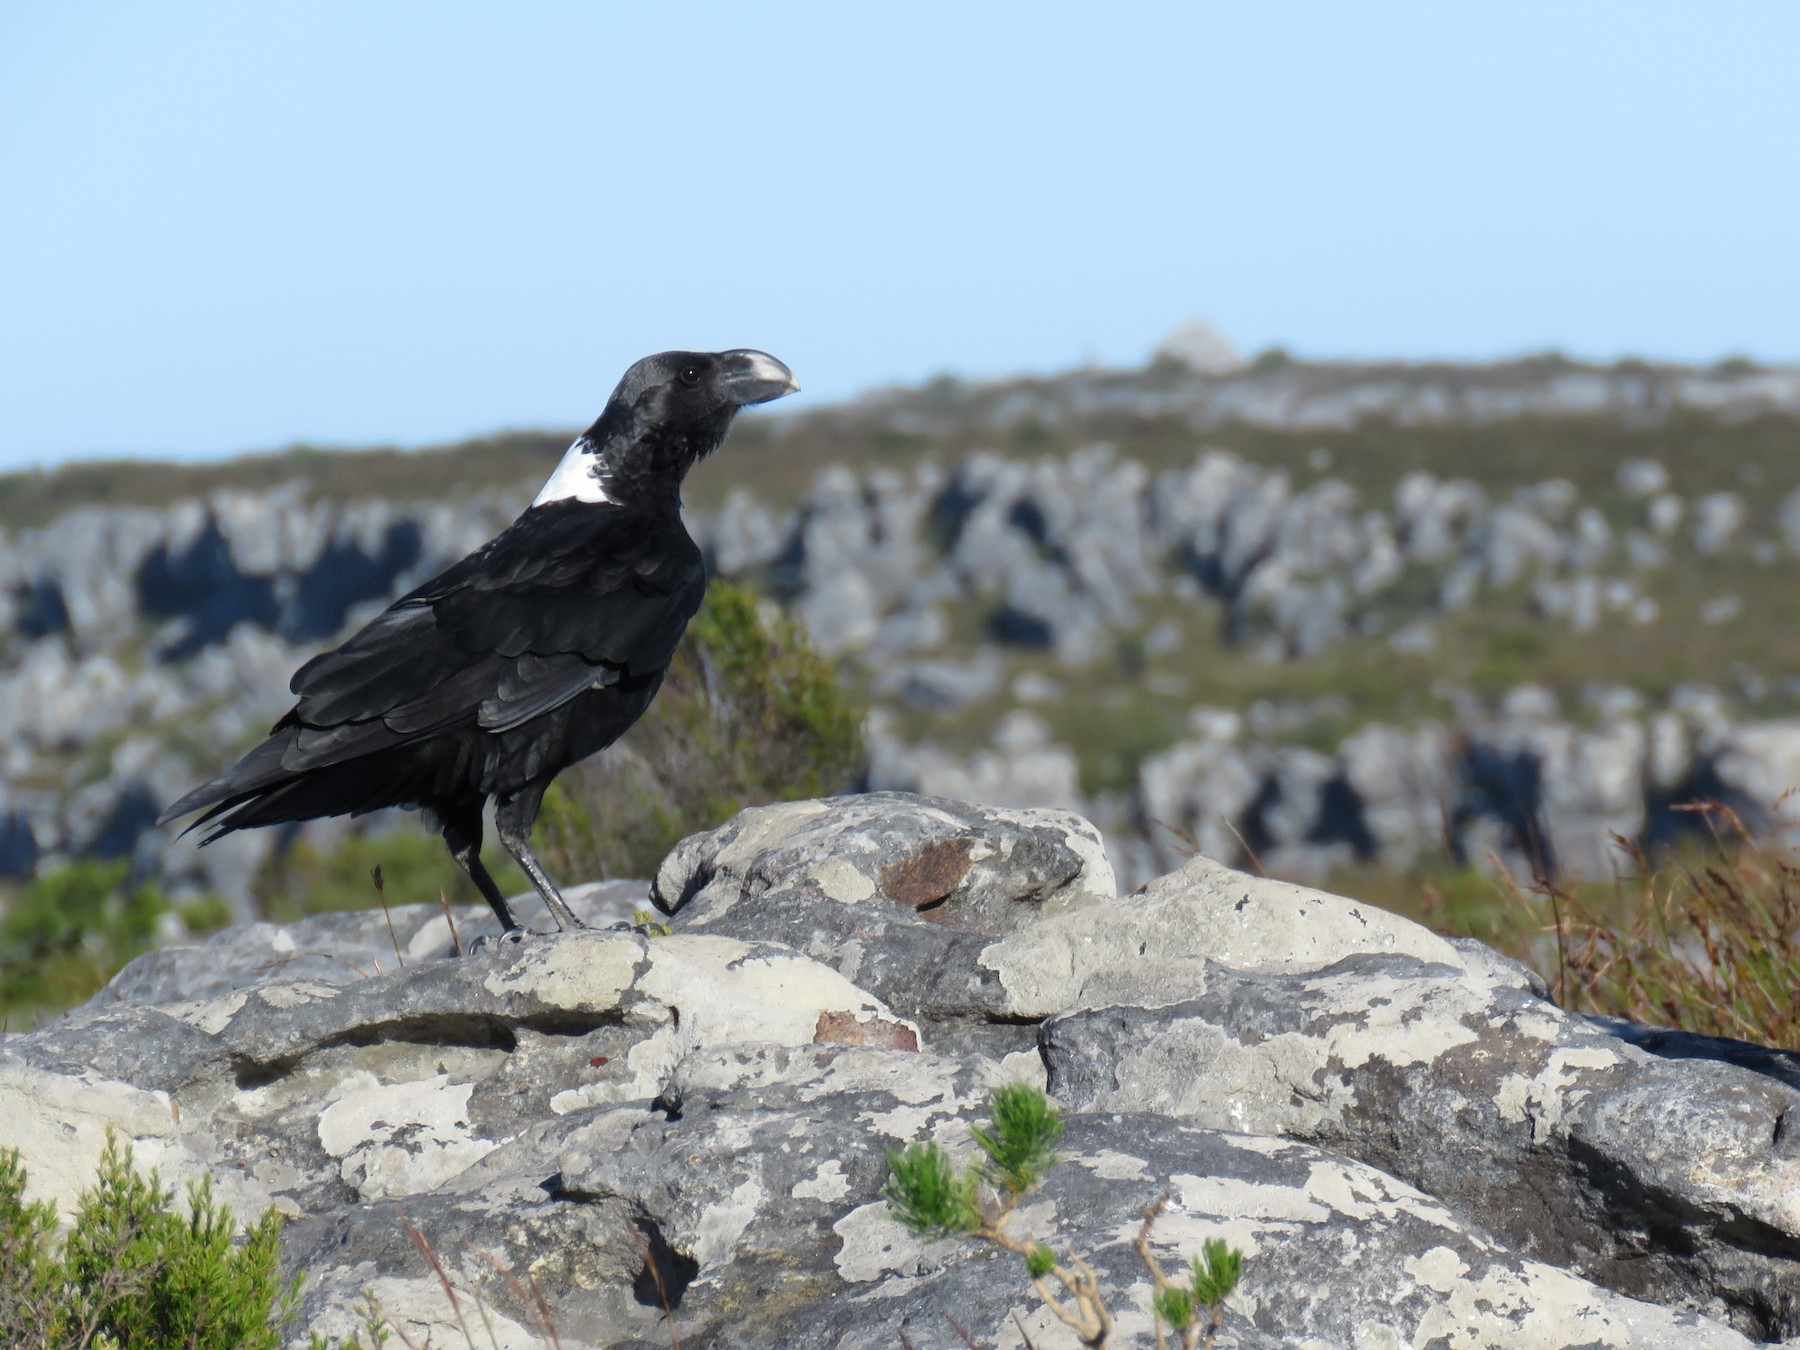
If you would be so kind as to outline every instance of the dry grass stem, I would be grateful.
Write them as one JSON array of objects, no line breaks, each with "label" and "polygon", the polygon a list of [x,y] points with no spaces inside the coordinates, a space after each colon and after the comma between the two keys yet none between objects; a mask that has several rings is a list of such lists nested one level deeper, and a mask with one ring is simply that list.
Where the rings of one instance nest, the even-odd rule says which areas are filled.
[{"label": "dry grass stem", "polygon": [[444,890],[440,886],[439,893],[440,906],[445,917],[452,939],[454,952],[459,957],[465,955],[465,949],[457,929],[451,908]]},{"label": "dry grass stem", "polygon": [[371,879],[385,916],[387,927],[397,962],[402,967],[405,963],[398,942],[391,915],[391,910],[386,897],[383,873],[381,865],[376,863],[370,870]]},{"label": "dry grass stem", "polygon": [[420,1230],[409,1222],[405,1222],[404,1226],[409,1238],[425,1259],[443,1288],[466,1344],[473,1346],[473,1341],[456,1292],[450,1279],[436,1252]]},{"label": "dry grass stem", "polygon": [[626,1227],[638,1247],[655,1286],[665,1314],[670,1337],[672,1350],[682,1350],[672,1307],[662,1274],[645,1239],[634,1223],[627,1220]]}]

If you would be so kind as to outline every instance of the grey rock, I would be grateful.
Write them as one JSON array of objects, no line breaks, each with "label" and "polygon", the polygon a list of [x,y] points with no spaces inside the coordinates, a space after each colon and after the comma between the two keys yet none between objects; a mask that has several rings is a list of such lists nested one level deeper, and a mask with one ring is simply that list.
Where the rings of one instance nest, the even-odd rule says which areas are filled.
[{"label": "grey rock", "polygon": [[1731,492],[1716,492],[1696,498],[1690,530],[1696,550],[1703,556],[1710,556],[1723,550],[1739,534],[1745,519],[1745,506],[1741,497]]},{"label": "grey rock", "polygon": [[845,569],[819,575],[795,601],[794,612],[802,620],[815,647],[830,656],[865,646],[878,632],[879,618],[874,590],[866,576],[858,571]]},{"label": "grey rock", "polygon": [[891,667],[881,675],[876,687],[882,692],[894,696],[909,707],[940,712],[952,712],[991,695],[999,689],[1002,678],[1002,667],[997,655],[990,652],[970,662],[933,661],[904,663]]},{"label": "grey rock", "polygon": [[1022,644],[1050,646],[1064,663],[1075,667],[1092,663],[1107,649],[1107,628],[1097,612],[1076,593],[1066,571],[1047,562],[1033,561],[1021,564],[1010,574],[1004,594],[1004,609],[997,626]]},{"label": "grey rock", "polygon": [[684,932],[739,936],[754,932],[829,964],[903,1013],[936,1020],[1003,1019],[1011,1014],[975,956],[995,936],[1032,924],[1040,915],[1110,902],[1117,888],[1097,830],[1079,817],[1053,810],[1008,810],[888,791],[857,797],[747,809],[720,829],[688,838],[672,852],[659,870],[650,898]]},{"label": "grey rock", "polygon": [[1790,552],[1800,554],[1800,489],[1796,489],[1782,499],[1778,513],[1778,521],[1784,541]]},{"label": "grey rock", "polygon": [[705,543],[719,572],[729,576],[738,576],[774,562],[781,554],[792,532],[792,523],[758,500],[742,487],[733,487],[722,510],[705,523],[695,522],[694,536]]},{"label": "grey rock", "polygon": [[1558,719],[1552,703],[1547,715],[1528,712],[1521,697],[1502,711],[1502,717],[1482,732],[1476,751],[1519,762],[1520,757],[1535,765],[1539,784],[1541,822],[1550,839],[1556,866],[1580,876],[1608,876],[1610,861],[1618,856],[1612,837],[1636,838],[1643,832],[1646,806],[1644,784],[1647,743],[1642,723],[1634,719],[1617,719],[1587,731]]},{"label": "grey rock", "polygon": [[1650,500],[1646,513],[1646,522],[1652,533],[1660,537],[1666,537],[1672,534],[1679,525],[1685,513],[1685,504],[1680,496],[1670,493],[1662,493]]},{"label": "grey rock", "polygon": [[1569,566],[1579,572],[1591,572],[1605,562],[1610,555],[1614,545],[1614,532],[1603,514],[1594,506],[1583,506],[1576,516],[1574,530],[1567,546],[1566,559]]},{"label": "grey rock", "polygon": [[1228,374],[1243,368],[1247,362],[1230,341],[1205,322],[1196,321],[1179,328],[1159,345],[1155,352],[1156,358],[1180,362],[1197,373],[1214,376]]},{"label": "grey rock", "polygon": [[1718,715],[1718,709],[1701,702],[1697,708],[1700,734],[1713,743],[1712,764],[1722,783],[1753,809],[1772,810],[1792,787],[1800,784],[1800,719],[1781,719],[1733,726]]},{"label": "grey rock", "polygon": [[[409,963],[433,962],[500,932],[497,920],[485,904],[452,906],[448,912],[433,905],[394,906],[387,910],[357,910],[316,915],[289,924],[253,923],[227,928],[200,945],[171,945],[143,955],[121,969],[95,1001],[158,1004],[212,1000],[272,982],[348,985],[395,971]],[[649,882],[626,880],[569,887],[563,895],[579,918],[597,930],[632,921],[634,911],[647,907]],[[541,903],[535,893],[510,898],[510,906],[529,926]]]},{"label": "grey rock", "polygon": [[1401,542],[1408,557],[1419,562],[1430,563],[1446,560],[1464,551],[1475,524],[1486,515],[1488,501],[1478,485],[1464,481],[1442,482],[1428,473],[1414,472],[1402,477],[1395,494],[1395,515]]},{"label": "grey rock", "polygon": [[1673,1059],[1703,1059],[1741,1066],[1800,1090],[1800,1054],[1718,1037],[1704,1036],[1636,1023],[1620,1017],[1587,1014],[1585,1020],[1626,1042],[1659,1057]]},{"label": "grey rock", "polygon": [[1413,730],[1372,723],[1356,732],[1340,744],[1338,755],[1345,781],[1361,803],[1363,821],[1383,857],[1401,864],[1438,843],[1443,829],[1443,803],[1454,795],[1454,759],[1448,731],[1437,726]]},{"label": "grey rock", "polygon": [[1707,600],[1700,607],[1699,616],[1702,623],[1712,626],[1730,622],[1741,614],[1744,608],[1743,600],[1735,595],[1726,595]]},{"label": "grey rock", "polygon": [[939,648],[949,635],[949,628],[942,607],[928,601],[901,610],[882,621],[870,639],[867,655],[872,664],[901,655]]},{"label": "grey rock", "polygon": [[1561,524],[1566,520],[1578,501],[1578,490],[1573,483],[1565,479],[1552,479],[1516,489],[1512,497],[1516,503],[1552,524]]},{"label": "grey rock", "polygon": [[1281,747],[1268,756],[1259,797],[1245,818],[1246,833],[1267,840],[1266,855],[1259,849],[1265,867],[1285,876],[1317,878],[1354,860],[1354,849],[1346,839],[1329,837],[1332,831],[1320,828],[1329,812],[1325,796],[1341,772],[1334,758],[1302,747]]},{"label": "grey rock", "polygon": [[1515,504],[1496,508],[1475,543],[1490,582],[1497,586],[1509,585],[1536,570],[1556,565],[1563,552],[1561,540],[1554,528],[1533,511]]},{"label": "grey rock", "polygon": [[1651,497],[1666,489],[1670,481],[1667,470],[1657,461],[1648,459],[1630,459],[1621,462],[1616,472],[1615,479],[1620,489],[1629,495],[1639,497]]},{"label": "grey rock", "polygon": [[[710,1328],[714,1344],[747,1347],[911,1344],[943,1350],[963,1344],[946,1311],[982,1343],[1019,1344],[1014,1315],[1037,1346],[1073,1346],[1073,1340],[1005,1274],[1010,1264],[952,1243],[921,1244],[888,1219],[876,1197],[885,1173],[884,1149],[923,1130],[965,1158],[983,1075],[978,1067],[895,1062],[870,1052],[811,1050],[790,1057],[780,1083],[687,1090],[674,1123],[618,1111],[571,1138],[560,1163],[564,1186],[579,1195],[649,1207],[674,1216],[666,1236],[685,1249],[703,1251],[734,1236],[745,1254],[688,1285],[684,1301],[746,1309],[740,1320]],[[1149,1344],[1145,1268],[1119,1235],[1134,1231],[1147,1204],[1167,1189],[1171,1209],[1153,1232],[1153,1251],[1171,1271],[1207,1237],[1224,1236],[1244,1250],[1263,1280],[1228,1308],[1227,1335],[1235,1346],[1406,1342],[1455,1326],[1467,1345],[1658,1345],[1660,1337],[1685,1337],[1694,1346],[1746,1344],[1717,1325],[1609,1295],[1488,1243],[1432,1199],[1375,1171],[1301,1145],[1176,1126],[1151,1115],[1073,1116],[1061,1151],[1066,1159],[1016,1223],[1020,1231],[1091,1259],[1106,1286],[1134,1293],[1112,1301],[1120,1343]],[[817,1288],[822,1270],[838,1276],[828,1291]],[[729,1170],[705,1164],[727,1156],[738,1164]],[[1469,1292],[1446,1301],[1444,1285]],[[879,1297],[829,1296],[843,1289]],[[741,1215],[723,1228],[718,1215]]]},{"label": "grey rock", "polygon": [[1007,714],[995,725],[989,745],[960,755],[938,747],[906,745],[892,733],[891,719],[878,709],[869,719],[866,736],[869,751],[868,788],[878,791],[887,790],[974,801],[1001,807],[1047,807],[1078,811],[1087,807],[1079,786],[1079,764],[1074,751],[1051,740],[1048,729],[1038,718],[1020,709]]},{"label": "grey rock", "polygon": [[1263,775],[1235,742],[1242,722],[1234,713],[1195,719],[1196,735],[1147,758],[1139,766],[1137,796],[1150,830],[1150,842],[1163,869],[1177,867],[1190,849],[1215,858],[1236,858],[1242,851],[1240,822],[1262,789]]},{"label": "grey rock", "polygon": [[[1010,1259],[963,1241],[925,1243],[903,1231],[880,1200],[889,1151],[927,1137],[967,1162],[989,1092],[1009,1080],[1048,1084],[1067,1114],[1061,1161],[1011,1220],[1017,1232],[1090,1259],[1109,1298],[1120,1347],[1150,1345],[1147,1276],[1130,1243],[1147,1205],[1167,1194],[1151,1246],[1171,1271],[1214,1236],[1246,1252],[1246,1280],[1225,1307],[1228,1342],[1243,1347],[1368,1345],[1735,1350],[1796,1329],[1788,1272],[1800,1164],[1779,1126],[1800,1090],[1795,1056],[1561,1014],[1532,974],[1472,941],[1450,941],[1374,908],[1198,859],[1121,901],[1094,828],[1077,817],[879,794],[755,809],[676,848],[654,883],[674,936],[599,931],[540,936],[451,959],[449,922],[426,907],[346,915],[229,931],[204,948],[159,952],[132,964],[96,1002],[34,1033],[0,1037],[0,1105],[38,1194],[64,1203],[89,1180],[110,1128],[175,1185],[206,1173],[239,1215],[284,1209],[284,1269],[309,1269],[296,1333],[350,1334],[369,1290],[413,1343],[460,1344],[461,1328],[419,1241],[508,1347],[547,1344],[530,1279],[567,1348],[689,1345],[956,1349],[954,1317],[982,1344],[1074,1350]],[[621,883],[570,897],[593,918],[636,903],[642,884]],[[652,1269],[675,1310],[666,1327]]]},{"label": "grey rock", "polygon": [[[1041,1033],[1051,1092],[1079,1110],[1156,1111],[1217,1128],[1307,1140],[1367,1162],[1419,1187],[1513,1246],[1622,1293],[1685,1306],[1764,1338],[1792,1336],[1800,1324],[1789,1276],[1800,1236],[1800,1158],[1779,1123],[1800,1104],[1800,1092],[1778,1076],[1719,1062],[1708,1046],[1690,1045],[1688,1059],[1659,1058],[1544,1002],[1540,990],[1503,967],[1473,968],[1466,948],[1445,963],[1430,958],[1419,935],[1350,928],[1346,920],[1369,917],[1366,906],[1247,880],[1240,883],[1243,912],[1276,941],[1223,944],[1188,980],[1205,992],[1179,1000],[1120,990],[1049,1019]],[[1180,904],[1185,895],[1215,907],[1222,876],[1213,864],[1153,885],[1143,906]],[[1276,927],[1284,919],[1311,934],[1304,952]]]}]

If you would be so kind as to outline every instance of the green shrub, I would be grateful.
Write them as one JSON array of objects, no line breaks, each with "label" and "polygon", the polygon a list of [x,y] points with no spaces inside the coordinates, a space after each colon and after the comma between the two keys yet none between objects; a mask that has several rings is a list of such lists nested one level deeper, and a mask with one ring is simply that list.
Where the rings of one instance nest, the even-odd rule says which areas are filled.
[{"label": "green shrub", "polygon": [[764,613],[753,590],[715,580],[673,661],[665,683],[644,718],[612,749],[563,775],[547,796],[538,829],[543,855],[559,876],[572,880],[651,875],[673,845],[691,833],[720,825],[744,806],[830,794],[849,787],[863,764],[861,713],[839,683],[835,667],[811,647],[797,621]]},{"label": "green shrub", "polygon": [[943,1150],[934,1144],[914,1143],[902,1151],[890,1153],[890,1176],[882,1194],[894,1216],[913,1233],[933,1239],[979,1233],[984,1222],[978,1194],[978,1178],[971,1172],[956,1174]]},{"label": "green shrub", "polygon": [[[1008,1225],[1023,1198],[1042,1184],[1064,1129],[1060,1114],[1040,1089],[1022,1083],[998,1088],[990,1102],[991,1128],[974,1127],[970,1133],[986,1157],[974,1166],[958,1172],[938,1144],[917,1142],[889,1155],[890,1175],[881,1195],[896,1219],[915,1234],[935,1240],[964,1235],[986,1241],[1023,1258],[1027,1277],[1048,1309],[1087,1346],[1108,1345],[1114,1325],[1094,1268],[1073,1252],[1062,1258],[1045,1243],[1013,1234]],[[1186,1283],[1171,1280],[1149,1247],[1149,1236],[1169,1197],[1166,1192],[1147,1208],[1133,1247],[1153,1278],[1152,1306],[1159,1350],[1167,1350],[1166,1327],[1176,1333],[1184,1350],[1215,1346],[1224,1302],[1240,1280],[1242,1255],[1220,1240],[1209,1240],[1192,1263]]]},{"label": "green shrub", "polygon": [[1040,1182],[1045,1171],[1057,1160],[1054,1150],[1064,1131],[1060,1115],[1044,1093],[1023,1083],[1005,1085],[993,1094],[990,1109],[995,1123],[991,1130],[973,1127],[971,1134],[988,1159],[977,1169],[982,1179],[1015,1201]]},{"label": "green shrub", "polygon": [[[129,860],[75,862],[52,870],[11,896],[0,922],[0,1015],[53,1010],[81,1003],[101,988],[125,963],[154,945],[160,922],[171,907],[156,886],[131,881]],[[207,931],[223,921],[222,907],[202,901],[177,912],[191,931]]]},{"label": "green shrub", "polygon": [[26,1175],[16,1151],[0,1152],[0,1343],[17,1350],[78,1350],[84,1346],[117,1350],[280,1350],[282,1326],[292,1318],[301,1276],[284,1285],[277,1272],[282,1215],[272,1208],[237,1242],[230,1210],[215,1201],[209,1180],[189,1186],[185,1218],[172,1209],[173,1194],[152,1174],[146,1179],[133,1170],[131,1150],[109,1137],[95,1185],[80,1196],[68,1236],[58,1242],[54,1206],[24,1199]]},{"label": "green shrub", "polygon": [[[172,1194],[153,1171],[147,1178],[134,1171],[132,1151],[109,1133],[95,1183],[79,1197],[67,1236],[58,1239],[56,1209],[50,1202],[26,1202],[27,1175],[16,1150],[0,1150],[0,1345],[7,1350],[279,1350],[295,1316],[305,1272],[285,1283],[277,1274],[283,1215],[272,1206],[240,1238],[229,1208],[216,1203],[209,1177],[188,1186],[186,1215],[174,1211]],[[363,1292],[362,1332],[338,1343],[313,1332],[308,1350],[382,1350],[395,1336],[410,1345],[370,1289]],[[528,1319],[543,1332],[547,1345],[561,1344],[540,1288],[529,1273],[522,1279],[490,1256],[487,1261],[528,1306]],[[444,1265],[422,1233],[406,1229],[440,1283],[468,1350],[477,1346]],[[481,1295],[472,1286],[464,1289],[485,1324],[488,1316]]]}]

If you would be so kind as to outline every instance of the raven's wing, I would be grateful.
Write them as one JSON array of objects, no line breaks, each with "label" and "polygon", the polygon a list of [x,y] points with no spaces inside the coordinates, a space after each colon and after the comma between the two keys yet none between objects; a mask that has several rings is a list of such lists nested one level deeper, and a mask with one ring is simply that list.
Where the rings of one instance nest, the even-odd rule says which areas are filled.
[{"label": "raven's wing", "polygon": [[657,519],[618,506],[572,502],[534,508],[484,547],[397,601],[341,646],[304,664],[290,682],[298,703],[274,726],[271,738],[231,770],[169,807],[165,819],[264,787],[304,772],[457,729],[508,730],[560,706],[584,692],[665,668],[706,589],[702,555],[676,519]]},{"label": "raven's wing", "polygon": [[377,722],[407,740],[465,725],[498,731],[547,712],[585,690],[665,668],[704,592],[705,572],[699,551],[676,520],[659,520],[618,506],[571,503],[538,508],[459,564],[404,597],[337,650],[315,659],[297,672],[290,687],[300,700],[289,717],[301,728],[327,733],[347,725]]}]

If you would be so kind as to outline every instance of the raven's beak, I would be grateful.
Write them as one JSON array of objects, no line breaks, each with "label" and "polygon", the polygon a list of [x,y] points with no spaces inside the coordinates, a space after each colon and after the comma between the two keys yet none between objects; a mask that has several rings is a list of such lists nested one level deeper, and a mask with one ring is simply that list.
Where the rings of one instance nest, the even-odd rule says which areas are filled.
[{"label": "raven's beak", "polygon": [[789,368],[782,362],[763,352],[750,348],[720,353],[724,387],[729,397],[740,406],[768,402],[798,391],[800,387]]}]

